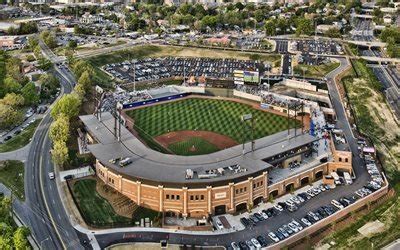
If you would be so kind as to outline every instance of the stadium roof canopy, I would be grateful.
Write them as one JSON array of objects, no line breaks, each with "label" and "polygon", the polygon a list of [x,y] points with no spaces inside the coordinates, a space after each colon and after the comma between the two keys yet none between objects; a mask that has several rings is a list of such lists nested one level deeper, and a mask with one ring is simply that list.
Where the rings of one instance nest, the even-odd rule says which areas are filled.
[{"label": "stadium roof canopy", "polygon": [[[293,136],[289,138],[287,130],[259,139],[255,140],[255,151],[251,153],[251,142],[245,144],[245,155],[242,154],[242,145],[239,145],[206,155],[190,156],[184,156],[165,154],[151,149],[145,145],[123,126],[121,126],[121,139],[119,142],[114,135],[114,117],[109,113],[103,113],[101,122],[93,115],[89,115],[81,116],[80,118],[90,133],[99,143],[88,145],[88,148],[91,152],[102,164],[120,174],[134,179],[158,182],[163,183],[187,184],[194,183],[210,184],[213,182],[228,181],[249,176],[265,171],[272,166],[262,160],[313,142],[319,140],[311,135],[298,133],[298,137],[294,137],[294,128],[289,133]],[[189,169],[198,174],[203,174],[210,170],[225,169],[238,164],[244,171],[235,172],[229,171],[225,171],[217,176],[207,179],[196,178],[186,179],[186,170]],[[131,157],[132,163],[124,167],[111,163],[110,159],[120,158]]]}]

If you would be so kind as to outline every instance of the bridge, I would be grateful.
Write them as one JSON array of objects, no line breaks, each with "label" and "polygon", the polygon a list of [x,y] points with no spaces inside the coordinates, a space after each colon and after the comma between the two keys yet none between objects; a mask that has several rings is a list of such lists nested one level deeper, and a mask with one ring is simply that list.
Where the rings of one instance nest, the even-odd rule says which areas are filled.
[{"label": "bridge", "polygon": [[51,16],[47,16],[45,17],[31,18],[27,18],[16,20],[13,22],[17,24],[32,22],[38,22],[47,20],[51,20],[54,18]]},{"label": "bridge", "polygon": [[364,14],[353,14],[352,17],[354,17],[364,19],[373,19],[373,16],[372,15]]},{"label": "bridge", "polygon": [[362,41],[350,40],[346,40],[347,43],[356,44],[354,45],[368,47],[370,49],[374,47],[378,47],[381,48],[386,47],[386,43],[377,41]]},{"label": "bridge", "polygon": [[382,57],[366,56],[361,56],[356,58],[361,58],[367,61],[372,62],[378,62],[379,64],[383,63],[387,63],[396,64],[400,63],[400,58],[386,58]]}]

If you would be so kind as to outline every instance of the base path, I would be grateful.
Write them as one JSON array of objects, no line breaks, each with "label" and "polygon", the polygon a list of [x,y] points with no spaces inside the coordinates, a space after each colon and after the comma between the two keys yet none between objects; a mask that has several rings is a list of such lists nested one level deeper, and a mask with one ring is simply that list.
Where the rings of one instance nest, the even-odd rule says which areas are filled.
[{"label": "base path", "polygon": [[193,137],[197,137],[201,138],[214,145],[219,149],[223,149],[238,145],[238,143],[230,137],[213,132],[209,131],[201,131],[187,130],[183,131],[178,131],[170,132],[153,138],[160,144],[167,149],[170,144],[185,141]]}]

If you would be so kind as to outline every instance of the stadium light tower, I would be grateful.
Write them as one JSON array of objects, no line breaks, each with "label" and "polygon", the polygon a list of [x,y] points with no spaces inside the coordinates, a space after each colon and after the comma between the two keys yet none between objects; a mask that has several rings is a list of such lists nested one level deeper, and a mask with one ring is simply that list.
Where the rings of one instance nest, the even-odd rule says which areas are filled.
[{"label": "stadium light tower", "polygon": [[136,61],[134,61],[133,70],[133,82],[134,92],[136,92],[136,71],[135,67],[136,65]]},{"label": "stadium light tower", "polygon": [[246,121],[251,121],[251,150],[254,151],[255,149],[254,131],[255,124],[255,120],[252,115],[251,113],[247,114],[242,115],[241,119],[243,123],[243,141],[242,152],[243,156],[245,152],[246,132]]}]

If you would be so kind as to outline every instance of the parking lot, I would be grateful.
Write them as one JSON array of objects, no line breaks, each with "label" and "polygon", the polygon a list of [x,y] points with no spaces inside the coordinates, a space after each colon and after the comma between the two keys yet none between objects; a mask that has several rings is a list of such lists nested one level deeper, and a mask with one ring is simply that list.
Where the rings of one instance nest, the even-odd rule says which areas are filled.
[{"label": "parking lot", "polygon": [[291,49],[294,51],[298,51],[304,53],[322,54],[326,55],[330,55],[343,54],[343,50],[341,46],[336,42],[334,41],[312,40],[300,40],[296,41],[291,42]]},{"label": "parking lot", "polygon": [[276,40],[276,51],[274,51],[282,54],[288,53],[288,40]]},{"label": "parking lot", "polygon": [[239,37],[236,41],[236,46],[241,49],[247,49],[254,50],[252,49],[266,50],[270,48],[268,43],[265,41],[263,37],[251,36],[246,36],[242,37]]},{"label": "parking lot", "polygon": [[[384,185],[383,178],[372,154],[365,153],[362,149],[368,146],[365,140],[361,138],[357,141],[359,147],[359,151],[363,161],[364,174],[359,172],[358,180],[353,176],[342,174],[331,174],[335,184],[330,185],[322,184],[322,180],[304,186],[294,192],[272,200],[271,202],[263,203],[253,208],[251,212],[245,212],[239,215],[226,217],[230,225],[237,230],[245,227],[248,232],[245,236],[231,239],[232,243],[227,245],[228,249],[258,249],[283,240],[320,221],[354,203],[361,198],[371,194],[380,189]],[[324,143],[320,143],[318,151],[325,151],[323,148]],[[290,172],[295,171],[296,167],[292,167],[286,170]],[[310,201],[318,198],[318,202],[312,202]],[[227,230],[224,227],[217,230]]]},{"label": "parking lot", "polygon": [[121,63],[109,64],[102,66],[104,70],[113,76],[123,81],[130,82],[154,81],[174,77],[186,77],[186,78],[203,76],[209,79],[233,80],[233,74],[234,70],[262,71],[267,66],[255,61],[247,60],[223,59],[201,58],[185,58],[168,57],[164,58],[151,58],[127,61]]}]

